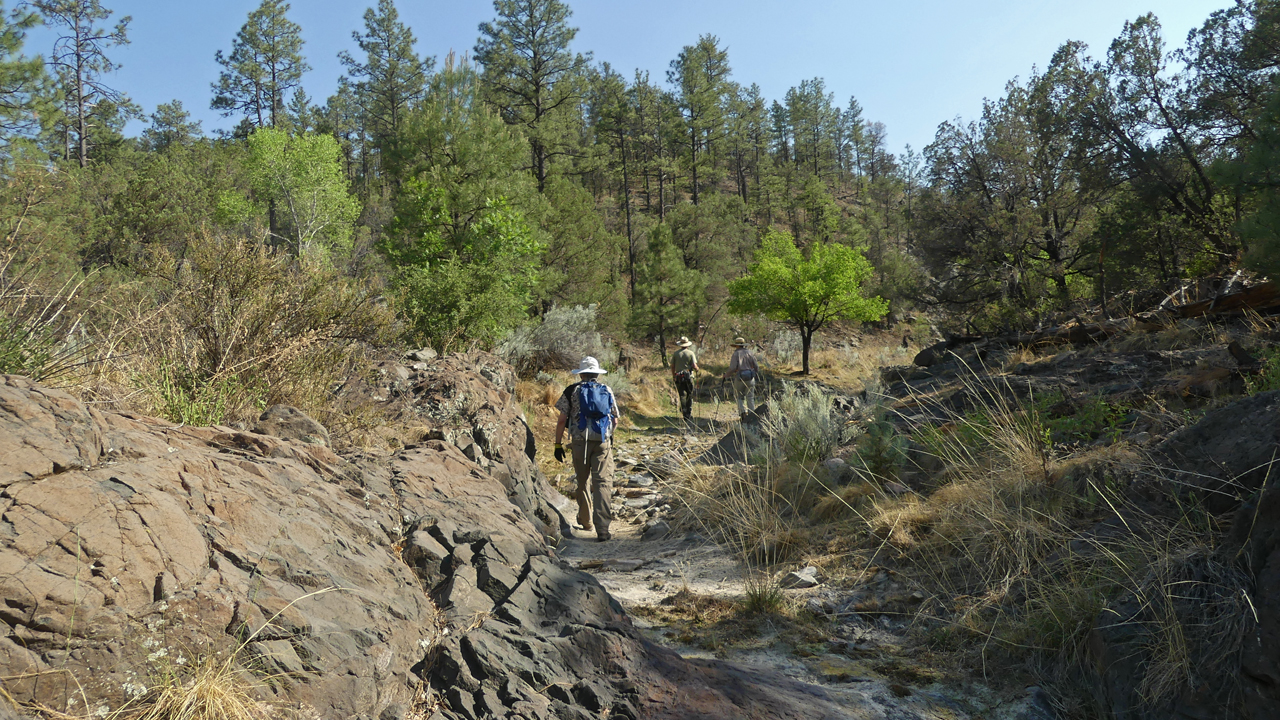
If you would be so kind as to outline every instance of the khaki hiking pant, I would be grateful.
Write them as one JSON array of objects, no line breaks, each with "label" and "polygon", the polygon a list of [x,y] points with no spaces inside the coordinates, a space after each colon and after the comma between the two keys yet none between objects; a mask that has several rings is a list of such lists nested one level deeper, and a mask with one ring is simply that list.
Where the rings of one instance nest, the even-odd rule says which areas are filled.
[{"label": "khaki hiking pant", "polygon": [[736,376],[732,378],[732,384],[739,414],[740,416],[754,410],[755,406],[755,392],[756,382],[754,378],[748,381]]},{"label": "khaki hiking pant", "polygon": [[576,480],[575,500],[578,504],[578,524],[585,529],[593,526],[597,534],[608,533],[612,519],[611,501],[612,497],[612,480],[614,468],[610,441],[589,440],[579,435],[571,439],[571,451]]}]

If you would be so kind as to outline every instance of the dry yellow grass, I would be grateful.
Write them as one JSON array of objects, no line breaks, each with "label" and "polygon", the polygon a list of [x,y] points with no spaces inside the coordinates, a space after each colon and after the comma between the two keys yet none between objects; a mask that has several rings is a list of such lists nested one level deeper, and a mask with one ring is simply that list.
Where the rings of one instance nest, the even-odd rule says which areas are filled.
[{"label": "dry yellow grass", "polygon": [[223,659],[209,658],[186,676],[185,680],[164,684],[141,697],[133,708],[127,707],[112,716],[121,720],[257,720],[274,717],[274,708],[255,699],[249,692],[255,683],[234,663],[234,655]]}]

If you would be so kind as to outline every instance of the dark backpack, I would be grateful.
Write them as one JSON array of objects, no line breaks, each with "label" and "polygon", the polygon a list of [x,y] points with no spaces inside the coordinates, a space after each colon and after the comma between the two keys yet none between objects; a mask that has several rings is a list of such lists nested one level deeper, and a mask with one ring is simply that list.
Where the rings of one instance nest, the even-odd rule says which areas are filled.
[{"label": "dark backpack", "polygon": [[591,381],[581,383],[577,392],[578,398],[578,429],[588,431],[588,439],[603,439],[607,437],[611,422],[611,411],[613,407],[613,401],[612,396],[607,387],[597,382]]},{"label": "dark backpack", "polygon": [[739,371],[739,376],[742,380],[746,381],[750,381],[755,379],[757,375],[755,369],[745,368]]}]

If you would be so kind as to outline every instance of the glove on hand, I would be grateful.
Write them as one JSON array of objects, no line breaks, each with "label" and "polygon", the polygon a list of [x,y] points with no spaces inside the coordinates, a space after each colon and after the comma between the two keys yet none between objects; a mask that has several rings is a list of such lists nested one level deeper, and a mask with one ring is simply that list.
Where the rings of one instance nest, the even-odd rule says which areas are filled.
[{"label": "glove on hand", "polygon": [[563,445],[557,442],[554,449],[554,456],[557,462],[564,462],[565,456],[565,451]]}]

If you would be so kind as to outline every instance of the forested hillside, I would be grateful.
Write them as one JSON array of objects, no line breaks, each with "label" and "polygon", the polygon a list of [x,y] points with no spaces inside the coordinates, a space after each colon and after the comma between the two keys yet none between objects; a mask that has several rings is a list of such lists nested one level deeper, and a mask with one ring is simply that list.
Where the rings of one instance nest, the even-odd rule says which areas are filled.
[{"label": "forested hillside", "polygon": [[[615,69],[576,45],[571,7],[558,0],[498,0],[467,56],[423,57],[391,0],[367,10],[335,95],[320,101],[301,85],[311,48],[282,0],[264,0],[218,54],[220,76],[207,78],[211,106],[239,124],[210,138],[176,100],[147,114],[111,83],[113,52],[128,39],[129,25],[97,0],[39,0],[8,12],[0,42],[4,254],[0,266],[0,370],[51,377],[109,357],[116,361],[96,382],[113,390],[165,386],[150,408],[174,416],[195,399],[276,395],[304,370],[335,383],[360,348],[398,340],[443,351],[493,346],[556,307],[595,306],[599,329],[618,341],[651,339],[664,358],[673,337],[765,333],[759,317],[797,321],[785,298],[730,296],[763,286],[734,281],[772,264],[791,267],[790,281],[869,300],[841,316],[870,321],[889,311],[927,310],[954,327],[980,331],[1033,327],[1060,313],[1123,313],[1187,278],[1250,268],[1266,273],[1280,261],[1277,236],[1280,100],[1272,81],[1280,58],[1280,2],[1251,0],[1214,14],[1184,41],[1163,36],[1156,16],[1136,17],[1106,49],[1070,42],[985,104],[981,117],[943,121],[927,148],[890,153],[884,125],[865,115],[856,98],[834,98],[820,77],[802,79],[778,99],[733,72],[733,59],[712,32],[693,38],[666,68]],[[53,48],[24,46],[26,31],[42,21],[58,32]],[[138,138],[122,133],[131,118],[148,123]],[[824,271],[818,256],[841,258]]]}]

